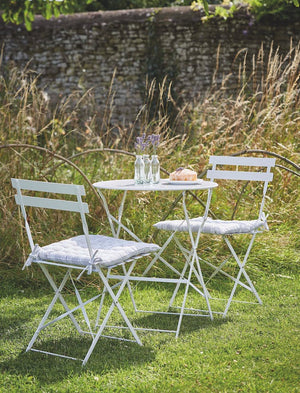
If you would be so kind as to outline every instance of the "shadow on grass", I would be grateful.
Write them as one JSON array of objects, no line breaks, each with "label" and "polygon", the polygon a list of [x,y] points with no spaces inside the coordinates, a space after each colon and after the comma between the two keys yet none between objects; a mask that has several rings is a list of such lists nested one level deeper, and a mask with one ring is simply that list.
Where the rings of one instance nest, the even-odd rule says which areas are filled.
[{"label": "shadow on grass", "polygon": [[[41,316],[45,310],[53,293],[47,285],[36,284],[33,288],[6,282],[5,289],[11,300],[10,312],[2,314],[2,341],[10,344],[13,352],[7,356],[5,361],[0,362],[0,371],[17,376],[31,375],[42,385],[66,380],[71,375],[80,375],[85,372],[94,372],[101,375],[108,374],[121,369],[128,369],[135,365],[149,364],[155,361],[157,352],[162,345],[176,345],[175,333],[142,332],[137,331],[144,345],[105,338],[99,340],[86,366],[82,367],[81,362],[34,352],[25,352],[26,347],[38,324]],[[56,324],[54,330],[46,329],[36,343],[35,348],[51,352],[56,352],[81,359],[85,357],[92,340],[78,334],[65,325]],[[178,315],[144,314],[131,312],[129,317],[134,326],[153,329],[176,330],[178,322]],[[183,316],[179,339],[196,331],[203,332],[207,329],[215,328],[229,321],[217,316],[212,322],[209,317]],[[148,285],[141,285],[142,289],[141,298],[145,300],[145,295],[153,304],[160,305],[162,292],[154,285],[154,292],[147,292]],[[165,292],[166,298],[169,298],[174,289],[168,288]],[[123,335],[127,338],[132,338],[126,331]],[[154,303],[154,293],[158,298]],[[130,304],[128,297],[125,303]]]},{"label": "shadow on grass", "polygon": [[[92,371],[98,374],[102,375],[113,372],[114,370],[130,368],[134,365],[142,364],[152,362],[155,358],[155,353],[152,348],[145,346],[139,346],[138,344],[129,342],[121,342],[116,340],[104,338],[100,338],[86,366],[84,368],[81,361],[62,358],[32,351],[26,352],[22,350],[17,356],[10,360],[5,361],[0,364],[0,369],[10,374],[21,375],[31,375],[38,379],[41,384],[47,383],[48,384],[66,379],[70,375],[80,374],[85,371]],[[66,337],[59,340],[51,341],[53,340],[43,341],[42,344],[34,346],[34,348],[75,357],[79,359],[83,359],[87,352],[92,341],[84,338],[74,338]]]},{"label": "shadow on grass", "polygon": [[[25,348],[14,357],[1,363],[0,369],[10,374],[19,375],[32,375],[38,380],[40,384],[49,384],[66,379],[71,375],[81,374],[87,371],[103,375],[122,369],[130,368],[135,365],[147,364],[155,361],[157,351],[163,344],[171,345],[176,343],[175,334],[168,334],[153,332],[139,332],[140,337],[144,345],[140,346],[135,343],[127,342],[105,338],[100,338],[86,366],[82,367],[82,362],[48,355],[42,353],[30,352],[26,353]],[[91,343],[91,339],[81,336],[69,336],[67,328],[65,338],[55,338],[55,332],[53,336],[51,330],[42,338],[41,343],[37,343],[34,348],[75,357],[80,359],[84,358]],[[190,333],[207,329],[216,328],[225,323],[229,320],[219,318],[212,321],[209,318],[184,316],[181,327],[179,339]],[[177,327],[178,317],[173,315],[164,315],[150,314],[141,318],[137,318],[132,320],[135,326],[139,326],[148,327],[154,329],[158,328],[170,330]],[[131,338],[129,333],[124,333],[125,338]]]}]

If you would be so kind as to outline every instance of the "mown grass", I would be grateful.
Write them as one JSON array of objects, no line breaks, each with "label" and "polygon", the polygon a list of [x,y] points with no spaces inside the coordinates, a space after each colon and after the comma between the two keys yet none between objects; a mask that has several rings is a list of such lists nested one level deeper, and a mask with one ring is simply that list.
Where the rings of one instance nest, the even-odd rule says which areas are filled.
[{"label": "mown grass", "polygon": [[[2,286],[1,307],[1,369],[0,390],[4,392],[63,392],[67,391],[140,392],[162,391],[173,392],[298,392],[299,342],[297,338],[297,324],[298,320],[297,297],[299,282],[297,275],[280,275],[268,272],[259,272],[256,282],[257,288],[264,302],[262,306],[236,303],[227,318],[216,317],[213,322],[205,318],[188,317],[184,318],[181,333],[177,341],[173,334],[155,333],[141,334],[143,346],[131,343],[122,343],[106,339],[100,340],[92,355],[86,368],[82,368],[80,362],[62,359],[36,353],[25,353],[26,346],[36,326],[51,298],[51,293],[42,281],[32,282],[29,273],[25,274],[26,279],[17,280],[14,275],[6,276]],[[43,347],[83,357],[89,341],[73,333],[66,321],[50,335],[44,335]],[[133,315],[128,296],[124,295],[122,300],[135,324],[152,327],[169,328],[176,325],[176,317],[161,317],[138,315]],[[157,288],[149,286],[138,287],[137,300],[142,301],[146,307],[154,307],[161,308],[162,301],[171,294],[167,288]]]},{"label": "mown grass", "polygon": [[[0,165],[1,187],[0,191],[1,245],[0,274],[1,279],[0,316],[1,392],[66,392],[70,391],[137,392],[298,392],[299,360],[299,341],[297,337],[299,277],[299,124],[299,77],[300,47],[293,47],[285,58],[276,49],[265,55],[262,48],[253,61],[252,73],[246,73],[246,60],[242,59],[237,90],[229,93],[226,83],[231,76],[225,77],[220,90],[214,85],[195,105],[177,108],[164,81],[159,88],[163,99],[156,104],[156,116],[152,117],[154,89],[158,87],[154,82],[148,83],[148,95],[134,125],[125,129],[109,129],[110,112],[98,113],[92,91],[70,96],[52,108],[45,94],[38,87],[38,77],[30,70],[5,69],[0,64]],[[225,319],[217,316],[213,322],[205,318],[185,317],[178,341],[172,334],[142,333],[143,346],[104,339],[99,342],[85,369],[80,363],[33,353],[25,353],[26,347],[51,297],[47,283],[37,269],[32,268],[22,271],[21,267],[29,251],[20,214],[15,204],[9,178],[14,177],[82,184],[87,187],[87,198],[91,212],[88,219],[91,232],[109,234],[108,222],[103,208],[87,182],[133,177],[133,143],[135,135],[143,130],[162,134],[159,154],[162,167],[171,172],[179,166],[188,166],[204,176],[210,154],[235,154],[261,156],[277,155],[273,181],[269,186],[266,210],[270,231],[259,235],[248,262],[248,271],[263,301],[263,306],[234,303]],[[177,195],[153,193],[136,193],[134,198],[128,198],[124,213],[125,224],[138,233],[144,239],[163,243],[166,234],[154,232],[152,226],[172,204]],[[59,228],[61,236],[70,236],[81,230],[76,217],[66,220],[64,215],[55,216],[30,213],[32,221],[39,220],[34,232],[39,243],[54,241],[54,228]],[[44,345],[68,352],[72,350],[82,358],[89,340],[76,336],[65,320],[51,335],[44,334]],[[170,288],[138,284],[136,296],[146,308],[160,308],[171,295]],[[225,195],[223,185],[213,194],[212,211],[220,218],[230,215],[242,190],[230,187]],[[124,294],[122,301],[135,324],[167,328],[176,325],[176,317],[161,318],[133,313],[128,295]],[[201,243],[202,254],[216,261],[226,250],[218,240],[203,236]],[[245,203],[236,215],[254,214],[257,189],[249,187],[244,194]],[[229,284],[223,277],[208,282],[209,290],[216,296],[229,294]],[[116,214],[122,194],[111,191],[107,195],[111,211]],[[191,215],[198,215],[203,208],[189,195],[188,206]],[[89,294],[99,289],[96,279],[83,276]],[[180,253],[171,249],[168,256],[175,266],[181,266]],[[243,254],[248,239],[240,238],[236,247]],[[180,202],[169,213],[177,218],[181,210]],[[237,291],[242,300],[252,300],[245,291]],[[221,309],[225,303],[213,300],[213,309]],[[174,111],[171,122],[168,113],[170,102]],[[157,274],[171,274],[157,266]],[[70,160],[63,162],[51,152]],[[204,275],[208,277],[210,270],[204,267]],[[37,150],[33,147],[45,147],[47,151]],[[83,172],[79,172],[72,164],[76,164]],[[235,269],[235,264],[228,264],[231,270]],[[200,300],[191,296],[192,303]],[[138,271],[144,270],[139,263]]]}]

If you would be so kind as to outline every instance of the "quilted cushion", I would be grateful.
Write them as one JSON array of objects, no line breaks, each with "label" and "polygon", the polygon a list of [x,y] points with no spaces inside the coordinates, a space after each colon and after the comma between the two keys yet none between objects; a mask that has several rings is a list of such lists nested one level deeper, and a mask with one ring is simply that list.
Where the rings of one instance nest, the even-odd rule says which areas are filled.
[{"label": "quilted cushion", "polygon": [[[225,235],[243,233],[251,233],[261,227],[265,227],[267,229],[266,221],[260,220],[261,219],[245,221],[247,220],[216,220],[208,217],[201,232],[212,234]],[[184,220],[167,220],[154,224],[154,228],[155,227],[162,230],[171,231],[187,231],[188,229],[187,222]],[[199,217],[190,220],[191,230],[196,233],[199,229],[203,221],[203,217]]]},{"label": "quilted cushion", "polygon": [[[92,249],[97,252],[93,259],[93,263],[98,263],[102,266],[107,267],[117,265],[131,258],[157,251],[161,248],[157,245],[152,243],[148,243],[124,240],[100,235],[89,235]],[[32,261],[44,260],[48,261],[59,262],[66,264],[73,264],[81,266],[88,266],[91,260],[84,235],[80,235],[42,247],[37,247],[32,254]]]}]

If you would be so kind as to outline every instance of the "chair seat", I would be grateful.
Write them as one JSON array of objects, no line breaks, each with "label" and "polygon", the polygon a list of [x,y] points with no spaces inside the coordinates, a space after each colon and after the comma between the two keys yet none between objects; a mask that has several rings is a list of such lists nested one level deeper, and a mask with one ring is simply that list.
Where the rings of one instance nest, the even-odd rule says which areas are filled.
[{"label": "chair seat", "polygon": [[[267,229],[266,222],[267,221],[259,219],[255,220],[221,220],[213,219],[208,217],[202,229],[202,233],[216,234],[218,235],[241,234],[252,233],[260,228],[263,229]],[[154,228],[155,227],[161,230],[172,231],[188,231],[188,226],[186,220],[166,220],[154,224]],[[203,222],[203,217],[196,218],[190,219],[190,224],[192,232],[197,232],[201,226]]]},{"label": "chair seat", "polygon": [[[98,263],[102,267],[108,267],[120,264],[129,260],[149,253],[158,251],[160,248],[157,244],[124,240],[100,235],[89,235],[91,246],[95,254],[92,264]],[[36,247],[35,251],[32,256],[32,262],[47,261],[57,262],[67,264],[72,264],[82,266],[88,266],[91,262],[86,240],[84,235],[81,235],[53,243],[43,247]]]}]

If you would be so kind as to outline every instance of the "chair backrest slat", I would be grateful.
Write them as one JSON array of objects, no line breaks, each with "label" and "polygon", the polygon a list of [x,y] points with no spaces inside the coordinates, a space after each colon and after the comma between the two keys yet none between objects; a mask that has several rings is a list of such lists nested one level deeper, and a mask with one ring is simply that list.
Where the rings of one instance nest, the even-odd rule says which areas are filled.
[{"label": "chair backrest slat", "polygon": [[[16,204],[21,205],[23,201],[24,206],[28,206],[42,208],[53,209],[65,211],[80,212],[82,211],[78,202],[76,201],[70,201],[58,199],[55,199],[39,197],[24,196],[23,194],[20,199],[19,195],[15,195]],[[83,213],[89,213],[88,204],[83,202],[82,203]]]},{"label": "chair backrest slat", "polygon": [[78,195],[85,196],[85,189],[83,185],[65,184],[50,182],[45,182],[29,180],[21,179],[11,179],[13,188],[19,188],[23,190],[32,191],[47,192],[63,194],[72,195]]},{"label": "chair backrest slat", "polygon": [[[268,182],[273,180],[273,175],[271,172],[271,168],[275,166],[276,159],[274,158],[239,157],[225,156],[211,156],[208,163],[212,164],[212,169],[207,171],[207,178],[211,180],[217,180],[215,179],[226,180],[259,181],[264,183],[262,195],[262,200],[260,204],[259,215],[260,219],[263,215],[263,210],[268,184]],[[246,171],[247,166],[249,170]]]},{"label": "chair backrest slat", "polygon": [[207,178],[212,179],[222,179],[235,180],[256,181],[271,181],[273,178],[273,174],[264,172],[263,173],[259,172],[255,172],[251,171],[251,172],[240,171],[214,170],[208,170],[207,173]]},{"label": "chair backrest slat", "polygon": [[[44,182],[21,179],[11,179],[12,185],[15,188],[17,192],[15,196],[16,203],[20,206],[25,222],[25,226],[31,248],[33,251],[34,244],[25,207],[34,207],[48,209],[52,209],[80,213],[83,230],[86,240],[90,255],[92,258],[93,252],[90,242],[87,223],[85,214],[89,213],[88,204],[83,202],[81,197],[85,195],[85,189],[83,185],[66,184],[49,182]],[[62,195],[59,200],[48,197],[48,193],[56,194],[73,195],[77,199],[73,201],[68,199],[64,199]],[[22,190],[47,193],[47,196],[31,196],[22,194]]]},{"label": "chair backrest slat", "polygon": [[274,158],[265,158],[249,157],[245,157],[223,156],[211,156],[209,160],[209,163],[219,165],[236,165],[234,166],[242,165],[244,166],[271,167],[275,166],[276,159]]}]

